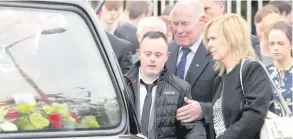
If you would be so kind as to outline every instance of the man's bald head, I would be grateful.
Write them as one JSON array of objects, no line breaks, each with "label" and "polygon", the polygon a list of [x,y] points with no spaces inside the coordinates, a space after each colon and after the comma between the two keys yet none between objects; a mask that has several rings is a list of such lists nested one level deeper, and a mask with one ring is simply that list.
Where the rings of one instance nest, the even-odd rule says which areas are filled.
[{"label": "man's bald head", "polygon": [[151,17],[146,17],[140,20],[137,27],[137,37],[140,42],[142,37],[145,33],[152,31],[159,31],[165,34],[166,36],[167,32],[167,28],[166,24],[163,20],[158,17],[153,16]]}]

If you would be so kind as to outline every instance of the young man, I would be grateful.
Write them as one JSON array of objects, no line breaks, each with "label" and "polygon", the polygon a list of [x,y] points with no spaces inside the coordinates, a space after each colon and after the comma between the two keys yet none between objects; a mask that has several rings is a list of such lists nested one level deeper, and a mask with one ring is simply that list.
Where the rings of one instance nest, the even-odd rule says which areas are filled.
[{"label": "young man", "polygon": [[292,1],[274,1],[276,0],[272,1],[268,4],[274,5],[273,6],[277,7],[280,13],[284,20],[285,19],[287,22],[288,20],[288,23],[292,25]]},{"label": "young man", "polygon": [[199,139],[206,139],[206,134],[205,129],[202,123],[199,121],[187,123],[181,122],[176,120],[176,110],[184,105],[184,100],[191,99],[190,92],[190,87],[187,82],[179,78],[168,73],[166,67],[164,66],[169,56],[167,39],[164,33],[157,31],[151,31],[153,32],[148,32],[142,37],[139,50],[136,50],[140,60],[133,66],[125,76],[130,93],[131,98],[136,109],[138,120],[140,123],[141,130],[143,135],[147,136],[148,139],[163,138],[176,138]]},{"label": "young man", "polygon": [[105,1],[105,3],[102,8],[101,17],[101,19],[100,17],[103,26],[105,30],[106,31],[112,34],[114,34],[114,32],[116,28],[118,21],[118,20],[120,16],[123,11],[123,1],[121,0],[114,0],[110,1]]}]

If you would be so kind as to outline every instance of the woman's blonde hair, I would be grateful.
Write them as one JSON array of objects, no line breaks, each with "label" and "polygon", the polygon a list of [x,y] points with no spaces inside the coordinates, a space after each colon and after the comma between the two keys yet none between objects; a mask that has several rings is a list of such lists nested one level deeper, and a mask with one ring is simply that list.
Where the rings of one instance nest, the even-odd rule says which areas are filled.
[{"label": "woman's blonde hair", "polygon": [[[236,14],[229,13],[211,20],[205,25],[204,30],[204,44],[207,45],[208,43],[208,32],[209,28],[213,25],[216,25],[218,28],[219,36],[221,41],[228,47],[229,51],[228,53],[230,53],[235,61],[239,63],[248,56],[255,57],[255,53],[253,48],[251,45],[250,37],[250,33],[246,22],[243,18]],[[216,63],[214,67],[217,72],[219,69],[219,76],[223,75],[225,71],[225,68],[223,64],[218,61],[216,61]]]},{"label": "woman's blonde hair", "polygon": [[278,21],[282,20],[282,18],[279,14],[273,13],[272,13],[268,15],[261,21],[263,22],[260,22],[260,29],[263,33],[265,39],[267,42],[269,32],[271,27]]}]

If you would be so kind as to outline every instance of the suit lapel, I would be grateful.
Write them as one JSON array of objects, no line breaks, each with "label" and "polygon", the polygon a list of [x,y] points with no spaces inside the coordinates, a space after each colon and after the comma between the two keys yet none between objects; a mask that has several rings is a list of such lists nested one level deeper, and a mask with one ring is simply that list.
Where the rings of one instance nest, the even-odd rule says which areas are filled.
[{"label": "suit lapel", "polygon": [[209,61],[208,52],[203,43],[201,43],[189,67],[185,80],[190,83],[191,87],[196,82],[198,78],[201,74],[205,68]]},{"label": "suit lapel", "polygon": [[175,42],[171,44],[170,45],[169,47],[170,55],[166,63],[166,65],[168,69],[169,73],[173,74],[174,75],[175,75],[177,63],[177,61],[179,50],[180,47],[178,46],[176,42]]}]

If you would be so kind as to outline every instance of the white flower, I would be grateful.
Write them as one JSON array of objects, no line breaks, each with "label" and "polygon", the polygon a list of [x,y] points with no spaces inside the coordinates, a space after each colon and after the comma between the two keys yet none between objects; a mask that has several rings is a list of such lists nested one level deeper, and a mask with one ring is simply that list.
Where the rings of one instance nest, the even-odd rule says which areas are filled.
[{"label": "white flower", "polygon": [[0,124],[0,129],[3,131],[17,131],[18,129],[16,125],[8,121],[4,121],[6,122]]}]

